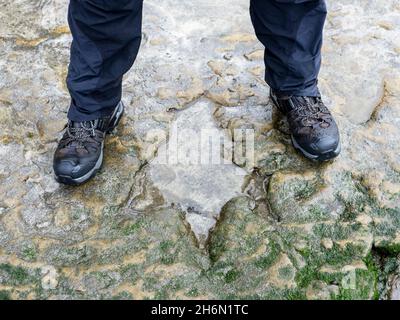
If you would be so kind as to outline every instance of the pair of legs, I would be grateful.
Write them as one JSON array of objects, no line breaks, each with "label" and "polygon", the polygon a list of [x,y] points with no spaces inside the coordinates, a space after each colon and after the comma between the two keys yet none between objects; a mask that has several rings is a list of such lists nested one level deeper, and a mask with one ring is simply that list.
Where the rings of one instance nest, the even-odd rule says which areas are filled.
[{"label": "pair of legs", "polygon": [[[72,101],[68,117],[74,121],[83,121],[92,120],[111,113],[121,99],[122,77],[132,66],[138,53],[142,30],[142,0],[121,0],[115,1],[93,0],[70,0],[69,21],[73,39],[71,51],[71,60],[67,82]],[[276,91],[289,95],[308,96],[318,96],[317,80],[321,62],[322,33],[326,15],[325,0],[251,0],[250,12],[256,34],[265,47],[266,80],[270,87]]]},{"label": "pair of legs", "polygon": [[[54,170],[58,181],[67,184],[81,184],[95,175],[102,163],[105,135],[117,125],[122,115],[124,107],[121,101],[123,76],[133,65],[139,50],[141,38],[143,0],[70,0],[69,15],[69,23],[73,38],[71,50],[71,60],[67,82],[71,97],[71,106],[68,114],[69,122],[65,133],[54,155]],[[321,61],[322,33],[327,11],[324,0],[250,0],[251,17],[258,38],[265,46],[266,81],[271,89],[271,98],[274,103],[287,117],[291,132],[293,145],[305,156],[314,160],[328,160],[338,155],[340,151],[339,135],[336,123],[320,98],[317,82]]]}]

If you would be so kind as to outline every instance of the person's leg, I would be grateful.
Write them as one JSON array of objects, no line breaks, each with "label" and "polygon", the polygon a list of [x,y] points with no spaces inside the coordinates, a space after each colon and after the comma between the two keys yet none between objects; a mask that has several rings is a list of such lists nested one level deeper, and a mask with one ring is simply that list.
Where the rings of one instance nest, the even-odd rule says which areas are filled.
[{"label": "person's leg", "polygon": [[307,96],[319,96],[317,85],[317,80],[321,62],[322,33],[327,12],[325,0],[251,0],[250,13],[257,37],[265,47],[266,81],[275,92],[280,92],[288,95]]},{"label": "person's leg", "polygon": [[340,153],[340,142],[339,131],[335,121],[330,112],[321,99],[317,84],[321,61],[322,34],[327,12],[325,0],[251,0],[250,11],[256,34],[265,47],[266,81],[271,88],[270,95],[272,101],[281,112],[286,115],[291,133],[293,146],[309,159],[324,161],[332,159]]},{"label": "person's leg", "polygon": [[141,29],[143,0],[71,0],[69,8],[69,23],[73,38],[71,50],[71,59],[67,81],[68,86],[71,96],[71,104],[68,116],[69,120],[64,134],[60,141],[54,154],[53,167],[56,179],[61,183],[71,185],[79,185],[94,177],[103,164],[105,137],[118,125],[124,110],[124,106],[121,100],[122,90],[122,78],[132,65],[137,55],[141,40]]},{"label": "person's leg", "polygon": [[143,0],[120,0],[116,1],[92,0],[70,0],[68,19],[73,38],[71,49],[71,56],[67,83],[71,98],[71,103],[68,118],[73,121],[87,121],[96,119],[110,114],[121,100],[122,88],[122,76],[132,67],[138,52],[141,40],[142,10]]}]

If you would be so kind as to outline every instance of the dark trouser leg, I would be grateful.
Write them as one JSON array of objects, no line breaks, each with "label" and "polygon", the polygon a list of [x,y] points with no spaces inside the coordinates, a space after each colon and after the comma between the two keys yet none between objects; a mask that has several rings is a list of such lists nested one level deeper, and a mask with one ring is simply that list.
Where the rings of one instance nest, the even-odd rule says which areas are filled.
[{"label": "dark trouser leg", "polygon": [[69,119],[75,121],[89,121],[109,114],[121,100],[122,92],[122,76],[130,69],[134,62],[138,52],[141,40],[142,8],[143,0],[70,0],[69,13],[69,23],[73,38],[71,49],[71,58],[67,82],[71,97],[71,105],[68,115]]},{"label": "dark trouser leg", "polygon": [[266,81],[272,89],[282,94],[302,96],[319,96],[317,81],[321,63],[322,34],[327,12],[325,0],[251,0],[250,12],[256,34],[265,47]]}]

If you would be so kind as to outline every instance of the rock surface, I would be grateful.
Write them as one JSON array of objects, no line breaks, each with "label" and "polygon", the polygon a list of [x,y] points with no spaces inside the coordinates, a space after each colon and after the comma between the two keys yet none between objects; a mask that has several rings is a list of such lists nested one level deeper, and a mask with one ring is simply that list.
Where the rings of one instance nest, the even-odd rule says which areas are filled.
[{"label": "rock surface", "polygon": [[[292,149],[284,120],[280,119],[268,101],[268,87],[263,81],[262,47],[254,36],[248,13],[248,0],[195,1],[192,6],[182,6],[178,0],[145,1],[143,45],[135,66],[127,75],[124,84],[124,99],[128,107],[127,114],[117,132],[108,139],[105,163],[102,171],[94,180],[79,188],[59,186],[52,177],[52,155],[64,124],[69,100],[65,79],[71,38],[66,23],[67,1],[12,1],[0,0],[0,299],[141,299],[145,298],[376,299],[399,299],[400,207],[400,6],[399,1],[328,1],[330,12],[325,30],[324,63],[319,84],[327,103],[335,115],[342,133],[343,154],[331,163],[315,164],[303,159]],[[202,129],[208,129],[213,139],[225,141],[214,155],[215,163],[199,164],[194,155]],[[241,152],[244,133],[254,134],[254,155]],[[167,161],[174,153],[168,148],[179,136],[182,159]],[[203,155],[206,146],[198,148]]]}]

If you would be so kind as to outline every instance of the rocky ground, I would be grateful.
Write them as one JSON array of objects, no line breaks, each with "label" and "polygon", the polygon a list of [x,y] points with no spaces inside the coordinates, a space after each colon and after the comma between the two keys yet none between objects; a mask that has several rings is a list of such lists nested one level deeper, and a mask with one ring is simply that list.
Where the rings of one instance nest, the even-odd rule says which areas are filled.
[{"label": "rocky ground", "polygon": [[[52,178],[52,156],[65,121],[69,98],[64,82],[71,38],[66,23],[67,0],[0,0],[0,299],[135,299],[154,298],[361,299],[400,299],[400,289],[400,85],[400,3],[396,0],[344,0],[328,1],[330,12],[325,31],[324,60],[320,84],[326,102],[336,116],[342,135],[343,153],[332,163],[316,164],[303,159],[292,149],[284,119],[278,116],[268,100],[268,88],[263,81],[262,47],[254,36],[248,13],[248,0],[145,1],[143,44],[136,65],[126,77],[124,86],[127,114],[118,130],[108,139],[105,163],[102,171],[93,181],[79,188],[60,186]],[[198,136],[206,128],[217,139],[225,139],[224,152],[218,153],[219,164],[200,165],[184,159],[171,160],[174,140],[184,152],[196,149]],[[254,159],[239,152],[242,138],[238,132],[254,132]],[[183,128],[191,131],[182,135]]]}]

